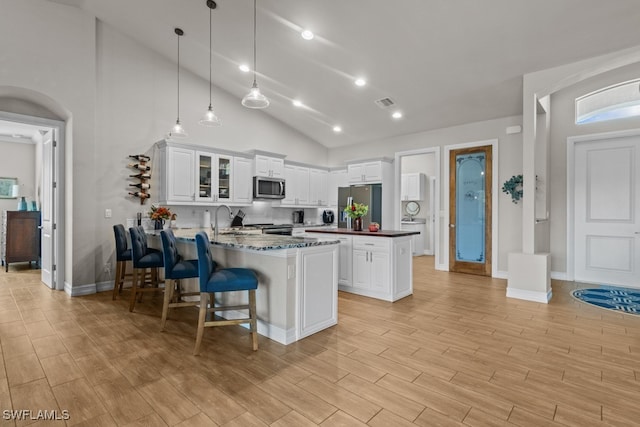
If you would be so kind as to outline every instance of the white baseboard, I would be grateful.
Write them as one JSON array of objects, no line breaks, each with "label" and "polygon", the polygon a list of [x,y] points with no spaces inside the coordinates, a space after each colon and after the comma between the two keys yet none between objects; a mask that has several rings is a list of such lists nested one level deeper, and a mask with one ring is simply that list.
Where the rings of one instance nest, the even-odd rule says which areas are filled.
[{"label": "white baseboard", "polygon": [[508,271],[504,271],[498,270],[494,276],[492,277],[496,278],[503,279],[508,279]]},{"label": "white baseboard", "polygon": [[114,285],[114,281],[103,281],[105,282],[100,282],[96,283],[96,290],[97,292],[101,292],[113,290]]},{"label": "white baseboard", "polygon": [[511,288],[507,287],[506,297],[513,298],[525,300],[542,303],[547,303],[551,300],[552,296],[552,291],[550,290],[547,292],[540,292],[524,290]]},{"label": "white baseboard", "polygon": [[69,295],[73,297],[94,294],[96,293],[96,284],[88,284],[76,286],[73,286],[67,282],[65,282],[64,287],[64,291]]},{"label": "white baseboard", "polygon": [[568,273],[564,272],[551,271],[550,274],[551,279],[567,281],[567,274]]}]

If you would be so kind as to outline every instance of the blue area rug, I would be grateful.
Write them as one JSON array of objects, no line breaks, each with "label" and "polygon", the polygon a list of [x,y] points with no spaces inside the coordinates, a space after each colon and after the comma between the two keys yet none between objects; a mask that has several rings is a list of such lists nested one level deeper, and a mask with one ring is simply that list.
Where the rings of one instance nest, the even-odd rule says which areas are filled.
[{"label": "blue area rug", "polygon": [[603,308],[622,312],[630,314],[640,315],[640,289],[634,289],[602,285],[598,288],[579,289],[572,291],[572,296],[583,302]]}]

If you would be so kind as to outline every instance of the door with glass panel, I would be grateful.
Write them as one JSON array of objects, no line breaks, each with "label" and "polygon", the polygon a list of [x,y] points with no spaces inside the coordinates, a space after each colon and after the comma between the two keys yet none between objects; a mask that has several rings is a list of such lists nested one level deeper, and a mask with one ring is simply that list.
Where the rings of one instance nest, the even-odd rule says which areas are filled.
[{"label": "door with glass panel", "polygon": [[449,271],[466,273],[491,276],[491,227],[492,149],[491,145],[454,150],[450,151],[449,249]]}]

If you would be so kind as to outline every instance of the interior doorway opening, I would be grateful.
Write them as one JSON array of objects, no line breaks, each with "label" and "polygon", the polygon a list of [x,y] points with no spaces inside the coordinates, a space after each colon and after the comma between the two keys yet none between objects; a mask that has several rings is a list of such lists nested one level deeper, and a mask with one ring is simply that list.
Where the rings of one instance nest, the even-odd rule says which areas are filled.
[{"label": "interior doorway opening", "polygon": [[394,208],[396,221],[395,228],[401,230],[420,231],[420,235],[414,237],[412,241],[412,251],[414,256],[434,256],[434,262],[437,266],[440,249],[439,240],[439,228],[440,150],[439,146],[395,153],[396,193]]},{"label": "interior doorway opening", "polygon": [[[0,111],[0,144],[33,144],[33,155],[31,166],[24,163],[30,161],[23,157],[17,167],[32,170],[33,175],[23,174],[22,182],[26,185],[19,186],[20,198],[24,197],[29,209],[40,211],[40,257],[41,281],[50,288],[60,290],[64,289],[64,257],[63,208],[63,180],[61,175],[65,129],[65,123],[62,121],[10,112]],[[17,206],[3,206],[2,210],[21,209]],[[15,162],[15,159],[6,158],[2,161]]]}]

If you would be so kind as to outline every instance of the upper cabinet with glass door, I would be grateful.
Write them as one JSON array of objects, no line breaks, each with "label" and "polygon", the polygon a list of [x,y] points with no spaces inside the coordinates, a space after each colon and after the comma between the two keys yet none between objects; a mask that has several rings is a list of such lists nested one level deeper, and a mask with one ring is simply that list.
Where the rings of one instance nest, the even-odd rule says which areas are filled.
[{"label": "upper cabinet with glass door", "polygon": [[212,191],[215,179],[215,176],[212,175],[212,170],[214,158],[214,154],[198,151],[196,153],[196,173],[198,181],[196,185],[197,190],[196,194],[195,201],[200,202],[213,202],[214,198],[213,191]]},{"label": "upper cabinet with glass door", "polygon": [[[238,171],[243,177],[235,177],[234,165],[238,163],[232,154],[220,153],[206,150],[206,147],[162,141],[159,144],[158,169],[154,169],[159,175],[160,188],[159,193],[159,203],[171,205],[233,204],[247,204],[251,203],[250,192],[246,189],[250,189],[252,160],[240,155],[241,166]],[[235,185],[241,183],[237,201],[235,197]]]}]

